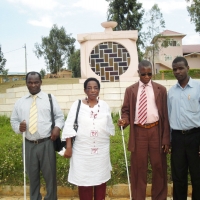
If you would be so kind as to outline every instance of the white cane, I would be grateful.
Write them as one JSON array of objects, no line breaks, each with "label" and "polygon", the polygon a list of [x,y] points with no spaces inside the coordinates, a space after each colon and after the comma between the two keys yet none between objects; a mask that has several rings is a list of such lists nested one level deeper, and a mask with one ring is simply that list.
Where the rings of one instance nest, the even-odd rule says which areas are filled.
[{"label": "white cane", "polygon": [[[130,183],[129,174],[128,166],[126,152],[125,144],[124,137],[123,127],[121,126],[120,126],[122,134],[122,138],[124,151],[125,160],[127,173],[128,183],[129,188],[130,200],[132,200],[131,193]],[[121,120],[121,114],[119,110],[119,117]]]},{"label": "white cane", "polygon": [[26,200],[26,177],[25,164],[25,132],[23,132],[23,159],[24,163],[23,161],[24,165],[24,200]]}]

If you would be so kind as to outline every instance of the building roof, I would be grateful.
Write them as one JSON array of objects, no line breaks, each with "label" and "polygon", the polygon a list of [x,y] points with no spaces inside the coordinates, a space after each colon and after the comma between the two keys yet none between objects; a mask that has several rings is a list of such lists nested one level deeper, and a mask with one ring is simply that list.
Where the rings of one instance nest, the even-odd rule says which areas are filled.
[{"label": "building roof", "polygon": [[183,54],[196,53],[194,52],[198,53],[196,52],[200,53],[200,44],[195,44],[191,45],[182,45],[183,50]]},{"label": "building roof", "polygon": [[[24,72],[8,72],[8,75],[26,75],[26,73]],[[0,73],[1,76],[3,73]]]},{"label": "building roof", "polygon": [[182,38],[186,36],[185,34],[179,33],[174,31],[168,30],[164,30],[164,31],[160,33],[153,38],[151,42],[151,44],[155,43],[158,38],[167,37],[168,36],[169,37],[173,37],[171,36],[176,37],[181,37]]},{"label": "building roof", "polygon": [[180,33],[173,31],[169,30],[165,30],[159,34],[162,34],[160,35],[167,36],[180,36],[185,37],[186,35],[182,33]]},{"label": "building roof", "polygon": [[200,53],[192,53],[188,54],[185,54],[184,57],[195,55],[200,55]]}]

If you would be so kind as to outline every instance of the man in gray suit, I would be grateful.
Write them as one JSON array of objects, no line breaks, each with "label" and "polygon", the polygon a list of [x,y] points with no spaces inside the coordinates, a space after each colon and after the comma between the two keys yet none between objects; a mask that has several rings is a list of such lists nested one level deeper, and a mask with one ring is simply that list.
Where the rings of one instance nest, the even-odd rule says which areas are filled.
[{"label": "man in gray suit", "polygon": [[60,130],[61,130],[64,124],[64,117],[62,112],[54,96],[52,95],[54,117],[55,119],[55,127],[51,129],[52,122],[51,117],[51,111],[49,99],[47,94],[41,91],[41,83],[42,85],[41,75],[37,72],[29,72],[26,76],[26,83],[29,93],[17,101],[14,107],[11,118],[11,124],[14,131],[19,134],[25,131],[25,149],[26,171],[28,175],[30,182],[30,200],[41,200],[42,198],[40,191],[40,171],[42,172],[46,185],[47,195],[43,198],[46,200],[57,200],[57,193],[56,170],[56,157],[53,142],[60,134]]}]

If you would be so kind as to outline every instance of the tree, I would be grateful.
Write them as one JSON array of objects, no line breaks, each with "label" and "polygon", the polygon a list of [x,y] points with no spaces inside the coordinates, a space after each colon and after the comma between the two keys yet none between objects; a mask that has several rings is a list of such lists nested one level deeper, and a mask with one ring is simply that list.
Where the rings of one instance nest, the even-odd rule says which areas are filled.
[{"label": "tree", "polygon": [[42,79],[43,79],[46,74],[45,68],[44,70],[43,67],[40,71],[40,72]]},{"label": "tree", "polygon": [[9,69],[4,69],[3,68],[2,73],[4,80],[8,81],[8,73]]},{"label": "tree", "polygon": [[188,8],[187,9],[191,18],[191,23],[192,21],[195,25],[196,26],[195,31],[199,33],[200,35],[200,0],[186,0],[187,2],[191,2],[191,5],[186,7]]},{"label": "tree", "polygon": [[142,28],[142,20],[144,13],[144,9],[142,9],[142,3],[137,3],[137,0],[105,0],[109,2],[109,7],[107,13],[107,17],[108,21],[116,21],[118,24],[115,28],[114,30],[138,30],[138,37],[137,44],[138,56],[139,62],[141,59],[143,54],[142,53],[141,49],[144,45],[142,38],[141,30]]},{"label": "tree", "polygon": [[77,50],[72,54],[70,56],[68,60],[68,69],[72,70],[73,76],[74,77],[81,77],[80,66],[80,51],[79,49]]},{"label": "tree", "polygon": [[5,65],[7,60],[5,59],[3,53],[1,49],[1,44],[0,47],[0,74],[1,72],[2,74],[5,69]]},{"label": "tree", "polygon": [[45,60],[47,68],[47,70],[51,72],[52,73],[57,73],[64,65],[70,55],[74,52],[75,48],[74,43],[75,43],[75,39],[70,35],[72,34],[67,35],[65,30],[64,27],[58,28],[57,25],[53,25],[52,29],[50,31],[49,36],[45,37],[42,37],[42,44],[35,43],[35,48],[36,50],[34,52],[38,58],[43,56]]},{"label": "tree", "polygon": [[[146,48],[145,52],[146,56],[149,55],[153,59],[149,61],[151,61],[153,66],[153,73],[155,74],[154,64],[154,60],[155,54],[159,51],[161,46],[164,47],[166,47],[168,43],[165,43],[164,41],[163,45],[160,45],[160,38],[164,38],[160,33],[160,28],[165,28],[165,22],[162,14],[157,4],[154,4],[150,11],[146,13],[146,18],[144,22],[145,28],[148,31],[144,33],[145,43],[145,48]],[[168,40],[167,37],[166,40]]]}]

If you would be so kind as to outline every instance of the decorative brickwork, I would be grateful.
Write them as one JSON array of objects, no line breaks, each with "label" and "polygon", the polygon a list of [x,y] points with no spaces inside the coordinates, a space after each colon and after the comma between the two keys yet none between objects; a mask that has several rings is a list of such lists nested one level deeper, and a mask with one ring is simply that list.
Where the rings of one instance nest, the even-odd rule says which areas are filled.
[{"label": "decorative brickwork", "polygon": [[119,76],[125,72],[128,68],[130,63],[130,55],[126,48],[120,44],[115,42],[103,42],[94,47],[90,55],[89,60],[90,65],[92,70],[98,75],[101,77],[101,81],[104,82],[118,82],[119,80]]}]

